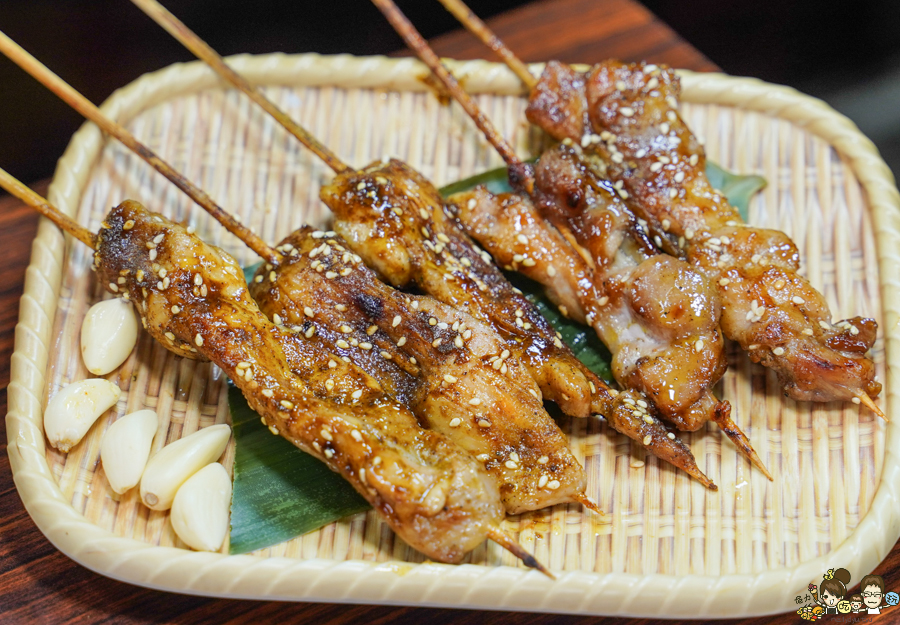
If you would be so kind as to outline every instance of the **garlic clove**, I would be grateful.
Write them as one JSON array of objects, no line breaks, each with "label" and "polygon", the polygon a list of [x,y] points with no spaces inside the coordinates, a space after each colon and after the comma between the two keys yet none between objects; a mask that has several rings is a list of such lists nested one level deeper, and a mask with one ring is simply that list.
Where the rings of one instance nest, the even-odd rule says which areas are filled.
[{"label": "garlic clove", "polygon": [[50,445],[66,453],[80,441],[100,415],[117,403],[121,393],[119,387],[104,379],[90,379],[69,384],[56,393],[49,402],[44,412],[44,429]]},{"label": "garlic clove", "polygon": [[155,510],[166,510],[170,508],[178,488],[189,478],[205,466],[219,458],[227,445],[231,434],[231,426],[220,424],[205,428],[167,445],[150,458],[142,475],[140,485],[140,493],[143,503],[148,507]]},{"label": "garlic clove", "polygon": [[130,303],[118,298],[98,302],[89,309],[82,323],[81,338],[81,350],[85,365],[92,374],[104,375],[114,370],[126,360],[136,344],[138,327],[136,318]]},{"label": "garlic clove", "polygon": [[139,482],[147,462],[153,439],[158,429],[158,417],[154,410],[140,410],[116,420],[105,432],[101,444],[100,455],[103,468],[111,488],[118,494],[123,494]]},{"label": "garlic clove", "polygon": [[179,488],[172,505],[170,517],[174,531],[180,539],[192,548],[199,551],[218,551],[224,541],[228,528],[232,489],[231,480],[225,468],[218,462],[206,466],[192,476]]}]

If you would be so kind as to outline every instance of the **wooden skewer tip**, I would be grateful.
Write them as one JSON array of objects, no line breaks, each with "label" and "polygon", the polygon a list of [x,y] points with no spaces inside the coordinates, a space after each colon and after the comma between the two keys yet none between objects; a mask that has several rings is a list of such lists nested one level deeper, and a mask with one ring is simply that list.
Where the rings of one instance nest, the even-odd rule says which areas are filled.
[{"label": "wooden skewer tip", "polygon": [[854,395],[859,399],[860,403],[868,408],[877,415],[887,422],[891,422],[887,416],[875,402],[865,392],[858,392]]},{"label": "wooden skewer tip", "polygon": [[551,579],[556,580],[556,577],[532,555],[501,529],[495,526],[489,526],[487,529],[487,537],[495,542],[521,560],[525,566],[535,569],[546,575]]}]

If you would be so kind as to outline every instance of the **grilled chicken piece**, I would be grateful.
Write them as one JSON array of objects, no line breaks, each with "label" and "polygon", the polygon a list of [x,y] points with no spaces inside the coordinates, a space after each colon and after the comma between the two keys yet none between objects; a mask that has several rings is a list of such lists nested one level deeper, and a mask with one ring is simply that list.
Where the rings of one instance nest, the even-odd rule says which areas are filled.
[{"label": "grilled chicken piece", "polygon": [[[608,303],[600,307],[592,270],[556,229],[540,216],[530,200],[520,195],[510,193],[496,196],[482,187],[450,197],[465,229],[502,265],[510,269],[515,269],[544,286],[549,297],[574,319],[592,326],[601,338],[612,333],[609,326],[615,319]],[[699,470],[689,448],[649,412],[655,410],[648,398],[639,392],[631,391],[621,395],[625,401],[623,410],[597,405],[594,411],[605,415],[614,429],[645,445],[650,452],[682,469],[706,485],[715,488],[711,481]],[[621,335],[614,335],[608,344],[621,352],[621,344],[631,334],[626,326]],[[535,263],[525,267],[513,259],[518,254],[533,259]],[[614,369],[622,369],[620,358],[613,362]],[[602,385],[607,394],[616,395],[598,380],[596,385]]]},{"label": "grilled chicken piece", "polygon": [[800,255],[792,241],[779,231],[747,227],[735,208],[707,182],[703,149],[677,113],[680,84],[672,69],[610,61],[595,66],[588,74],[581,74],[560,63],[549,63],[538,86],[533,90],[526,116],[557,139],[569,138],[594,150],[606,160],[606,173],[627,195],[629,206],[648,222],[648,227],[660,242],[682,254],[716,283],[723,303],[722,331],[749,353],[751,359],[775,370],[787,395],[798,400],[825,401],[838,399],[868,402],[880,392],[873,363],[866,355],[875,340],[877,325],[873,319],[856,318],[835,323],[823,297],[798,272]]},{"label": "grilled chicken piece", "polygon": [[656,249],[646,241],[644,228],[635,219],[608,182],[597,177],[582,159],[578,147],[561,145],[543,154],[535,170],[535,202],[539,212],[569,235],[573,245],[582,250],[593,271],[597,309],[590,321],[613,354],[613,372],[623,386],[640,390],[650,397],[662,416],[683,430],[696,431],[715,415],[718,403],[709,390],[723,375],[726,365],[718,322],[721,312],[718,295],[706,278],[683,261],[655,253]]},{"label": "grilled chicken piece", "polygon": [[522,363],[539,386],[544,397],[557,403],[566,414],[582,417],[590,415],[592,398],[591,383],[582,365],[559,339],[548,323],[520,292],[513,288],[484,252],[479,250],[444,211],[444,202],[433,185],[417,172],[400,161],[377,162],[360,171],[340,174],[321,190],[321,198],[336,215],[335,228],[357,254],[385,280],[396,287],[414,286],[444,303],[463,311],[489,326],[503,338],[511,354]]},{"label": "grilled chicken piece", "polygon": [[321,335],[337,346],[336,353],[372,373],[385,389],[397,389],[396,399],[409,405],[424,427],[439,432],[476,457],[499,483],[501,497],[508,513],[513,514],[567,502],[582,502],[596,509],[584,493],[586,479],[581,466],[568,449],[564,434],[543,408],[539,388],[494,331],[471,316],[427,296],[408,295],[383,284],[339,236],[305,227],[294,232],[278,246],[287,253],[280,267],[261,266],[249,289],[263,312],[305,336]]},{"label": "grilled chicken piece", "polygon": [[445,562],[457,562],[469,551],[495,532],[505,513],[495,483],[474,458],[439,433],[423,430],[407,408],[386,395],[374,379],[333,353],[321,338],[304,336],[269,322],[249,296],[238,263],[216,248],[207,245],[181,227],[129,200],[110,211],[98,236],[94,267],[110,290],[133,302],[149,332],[178,355],[212,361],[231,377],[272,430],[319,459],[347,480],[407,543],[430,557]]}]

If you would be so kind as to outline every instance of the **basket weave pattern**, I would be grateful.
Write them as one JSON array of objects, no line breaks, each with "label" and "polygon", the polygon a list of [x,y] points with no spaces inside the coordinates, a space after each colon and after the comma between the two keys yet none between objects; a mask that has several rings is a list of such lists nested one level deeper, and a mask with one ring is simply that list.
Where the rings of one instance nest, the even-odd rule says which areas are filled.
[{"label": "basket weave pattern", "polygon": [[[513,517],[504,525],[553,570],[588,573],[579,582],[597,591],[568,607],[562,597],[527,598],[528,586],[545,584],[518,570],[476,568],[519,583],[498,599],[478,595],[469,582],[465,602],[525,609],[675,615],[677,599],[660,606],[638,605],[634,586],[618,605],[602,604],[619,583],[674,584],[686,576],[699,576],[695,590],[726,580],[758,580],[770,571],[804,569],[775,605],[745,605],[746,596],[730,605],[748,614],[788,608],[787,599],[820,573],[813,562],[839,548],[856,531],[877,496],[886,455],[886,425],[854,404],[803,404],[782,398],[776,378],[730,346],[728,372],[716,391],[734,405],[734,417],[777,479],[770,483],[712,426],[682,437],[720,490],[712,493],[597,420],[568,419],[561,423],[588,474],[588,492],[608,515],[599,518],[572,504]],[[800,248],[805,275],[826,297],[837,319],[857,315],[874,316],[883,327],[873,352],[886,393],[894,391],[886,378],[882,286],[876,240],[869,198],[849,160],[799,120],[731,105],[747,99],[735,90],[716,104],[686,103],[681,113],[707,147],[708,156],[728,170],[764,175],[770,184],[750,205],[750,224],[787,231]],[[272,244],[303,223],[326,224],[329,213],[318,199],[318,189],[332,174],[244,97],[207,82],[206,88],[156,96],[123,119],[136,135]],[[401,157],[440,186],[502,164],[457,106],[444,107],[429,93],[409,87],[408,62],[381,62],[400,79],[382,80],[380,89],[360,78],[335,88],[313,78],[302,84],[267,87],[267,94],[352,165],[361,166],[386,155]],[[45,460],[64,502],[100,530],[149,545],[182,548],[165,514],[143,508],[135,491],[115,499],[98,462],[101,433],[119,416],[145,407],[156,409],[162,421],[154,449],[213,423],[229,422],[224,380],[217,367],[176,358],[144,333],[128,362],[108,377],[123,388],[122,398],[67,456],[47,447]],[[199,235],[247,264],[255,261],[251,253],[159,175],[117,143],[106,143],[97,159],[69,173],[60,167],[50,200],[77,209],[76,220],[96,230],[109,207],[128,197],[175,219],[194,224]],[[385,572],[437,570],[447,582],[474,567],[417,566],[423,557],[400,541],[371,511],[257,553],[247,561],[262,566],[290,557],[315,568],[317,562],[378,562]],[[89,269],[91,252],[78,244],[68,247],[57,269],[61,285],[54,301],[53,268],[44,271],[43,308],[56,309],[55,317],[34,313],[35,324],[52,337],[46,354],[43,404],[65,383],[90,377],[81,360],[78,331],[88,306],[106,296]],[[470,87],[483,92],[478,101],[522,156],[540,152],[546,139],[524,122],[524,102],[505,81],[488,89],[497,67],[478,63],[462,66],[472,72]],[[441,596],[390,594],[376,586],[344,595],[343,600],[445,603]],[[518,563],[495,545],[484,544],[466,562],[491,567]],[[686,77],[686,98],[704,101],[702,77]],[[238,596],[297,596],[270,583],[263,592],[237,591]],[[873,568],[857,551],[855,556],[829,566]],[[191,583],[194,592],[235,593],[219,584]],[[716,603],[686,613],[736,614]],[[142,583],[167,587],[160,565],[157,576]],[[44,225],[38,240],[60,239]],[[306,596],[342,599],[310,588]],[[32,436],[40,436],[38,419],[27,428]],[[223,461],[230,468],[234,451],[230,446]],[[766,588],[784,583],[769,575]],[[168,559],[160,549],[148,558]]]}]

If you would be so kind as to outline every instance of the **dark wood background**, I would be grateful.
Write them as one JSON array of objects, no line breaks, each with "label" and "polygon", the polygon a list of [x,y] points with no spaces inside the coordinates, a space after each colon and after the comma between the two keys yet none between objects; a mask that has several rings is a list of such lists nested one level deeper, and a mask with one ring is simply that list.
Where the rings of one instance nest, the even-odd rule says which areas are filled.
[{"label": "dark wood background", "polygon": [[[478,611],[322,604],[304,604],[208,599],[149,590],[110,580],[81,567],[56,550],[34,525],[19,500],[10,471],[4,423],[0,432],[0,623],[228,623],[305,622],[335,625],[346,623],[451,623],[504,625],[518,623],[547,625],[551,624],[620,623],[622,619]],[[591,63],[614,55],[629,60],[645,59],[702,71],[717,69],[712,62],[634,0],[543,0],[500,14],[490,23],[527,61],[553,59]],[[30,210],[9,197],[0,197],[0,409],[6,413],[6,393],[18,306],[37,220]],[[432,40],[440,54],[460,58],[486,58],[484,50],[468,35],[458,30]],[[891,590],[900,588],[900,548],[896,547],[877,570]],[[799,617],[792,613],[780,616],[726,622],[743,624],[798,623]],[[637,619],[626,621],[632,625],[641,625],[660,621]],[[180,58],[160,59],[154,68],[162,66]],[[892,616],[882,615],[877,622],[888,623]],[[37,184],[38,191],[46,191],[45,181]]]}]

